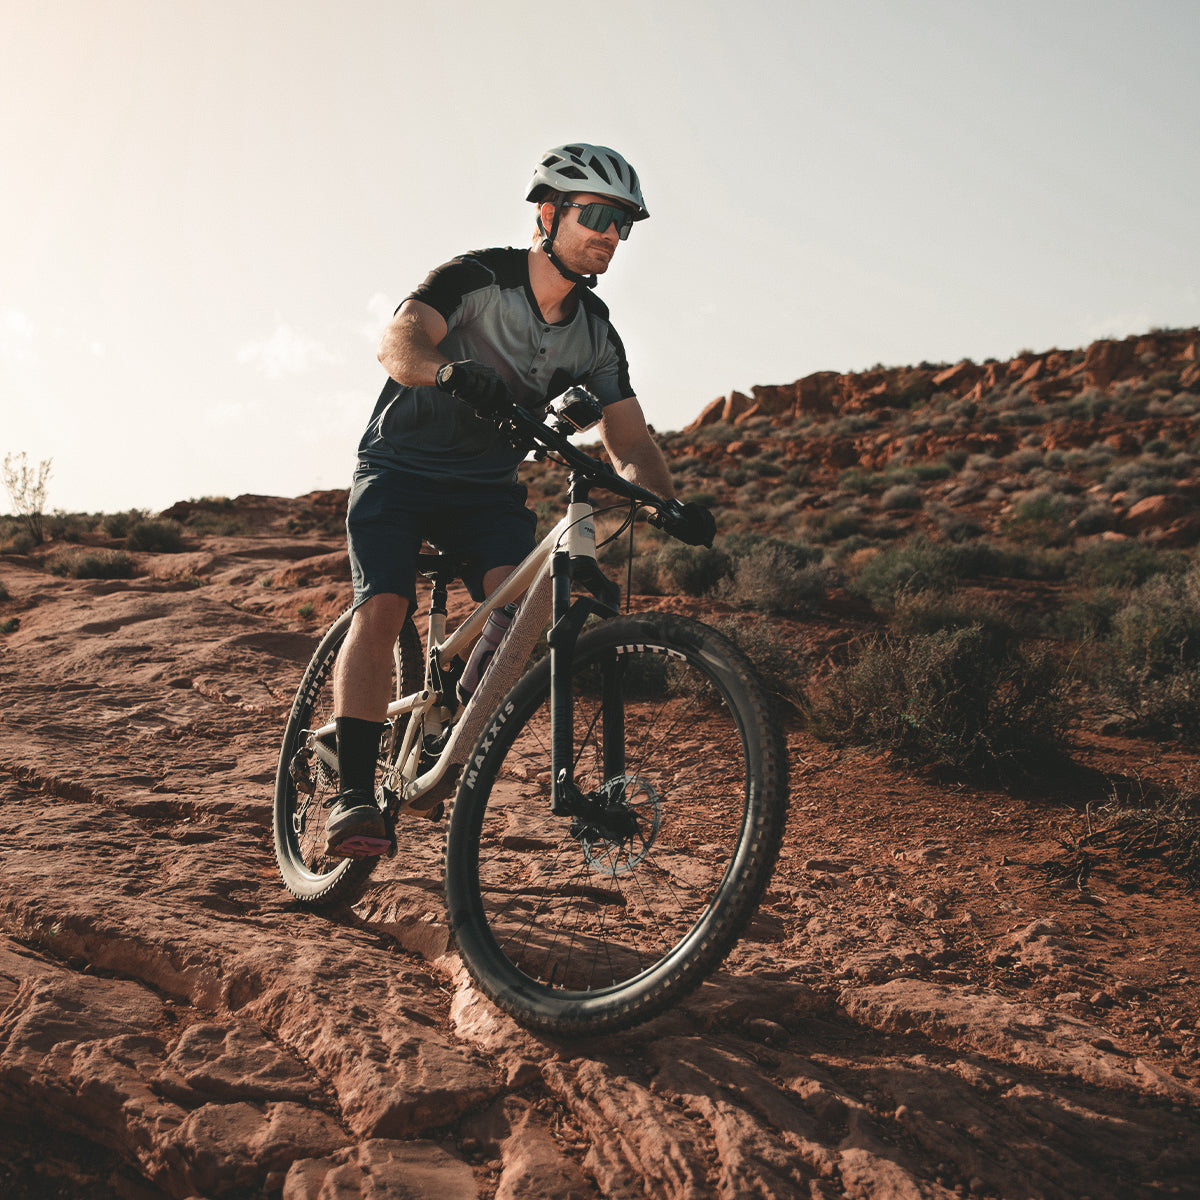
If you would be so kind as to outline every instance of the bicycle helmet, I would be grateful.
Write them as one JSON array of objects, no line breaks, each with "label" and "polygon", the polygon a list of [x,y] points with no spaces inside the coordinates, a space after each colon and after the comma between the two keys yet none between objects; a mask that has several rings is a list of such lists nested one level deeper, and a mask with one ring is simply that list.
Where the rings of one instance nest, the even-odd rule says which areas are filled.
[{"label": "bicycle helmet", "polygon": [[542,247],[550,261],[562,276],[572,282],[594,289],[598,281],[595,275],[584,276],[568,268],[554,252],[554,243],[562,213],[562,197],[571,193],[586,192],[611,198],[631,207],[634,221],[648,218],[637,173],[620,154],[609,148],[585,143],[573,143],[548,150],[539,162],[526,192],[526,200],[539,204],[552,192],[559,195],[551,228],[546,230],[539,213],[537,224],[543,238]]},{"label": "bicycle helmet", "polygon": [[622,156],[610,148],[584,143],[574,143],[551,149],[539,161],[525,199],[538,204],[549,190],[566,193],[586,192],[609,197],[628,205],[634,210],[634,221],[649,218],[637,173]]}]

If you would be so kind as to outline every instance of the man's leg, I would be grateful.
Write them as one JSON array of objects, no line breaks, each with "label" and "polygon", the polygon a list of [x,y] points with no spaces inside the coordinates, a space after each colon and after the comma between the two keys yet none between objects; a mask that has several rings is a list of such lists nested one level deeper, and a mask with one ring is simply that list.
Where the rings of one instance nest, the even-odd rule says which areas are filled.
[{"label": "man's leg", "polygon": [[379,592],[355,608],[347,638],[336,662],[334,682],[334,705],[341,790],[334,803],[326,825],[326,853],[338,855],[373,854],[386,850],[386,830],[381,812],[374,800],[374,779],[380,739],[385,728],[386,710],[392,696],[393,649],[408,609],[408,600],[398,595]]},{"label": "man's leg", "polygon": [[516,565],[510,565],[494,567],[485,572],[482,579],[485,596],[491,596],[516,569]]},{"label": "man's leg", "polygon": [[335,715],[377,722],[384,722],[387,706],[393,698],[392,689],[393,649],[408,610],[408,602],[403,596],[380,592],[364,601],[353,613],[350,630],[336,664],[334,684]]}]

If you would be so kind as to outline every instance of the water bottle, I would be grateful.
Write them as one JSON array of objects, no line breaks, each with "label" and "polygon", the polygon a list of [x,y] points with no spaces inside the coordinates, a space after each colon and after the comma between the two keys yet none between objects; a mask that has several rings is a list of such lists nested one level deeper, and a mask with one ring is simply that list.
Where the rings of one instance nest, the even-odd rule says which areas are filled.
[{"label": "water bottle", "polygon": [[462,676],[457,685],[457,692],[460,703],[464,704],[469,700],[511,623],[517,609],[517,604],[513,602],[492,612],[472,651]]}]

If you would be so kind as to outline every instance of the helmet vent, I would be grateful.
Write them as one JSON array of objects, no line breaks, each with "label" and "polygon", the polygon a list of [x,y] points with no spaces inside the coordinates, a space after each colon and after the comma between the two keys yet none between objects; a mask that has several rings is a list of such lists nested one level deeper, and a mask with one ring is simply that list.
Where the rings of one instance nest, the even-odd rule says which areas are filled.
[{"label": "helmet vent", "polygon": [[597,156],[593,156],[590,160],[589,164],[596,173],[607,183],[611,183],[612,179],[604,161]]}]

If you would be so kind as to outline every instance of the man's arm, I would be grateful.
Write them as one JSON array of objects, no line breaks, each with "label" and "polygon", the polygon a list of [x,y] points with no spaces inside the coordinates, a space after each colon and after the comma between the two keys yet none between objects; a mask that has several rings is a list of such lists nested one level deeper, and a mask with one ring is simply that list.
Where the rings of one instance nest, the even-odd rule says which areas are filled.
[{"label": "man's arm", "polygon": [[636,397],[629,397],[604,407],[600,428],[600,436],[616,470],[626,479],[667,499],[675,499],[675,492],[668,467],[659,447],[650,434],[639,402]]},{"label": "man's arm", "polygon": [[437,310],[421,301],[409,298],[403,303],[384,332],[378,353],[378,359],[390,376],[398,382],[407,386],[434,386],[436,370],[448,360],[437,348],[448,332],[448,324]]}]

